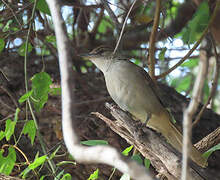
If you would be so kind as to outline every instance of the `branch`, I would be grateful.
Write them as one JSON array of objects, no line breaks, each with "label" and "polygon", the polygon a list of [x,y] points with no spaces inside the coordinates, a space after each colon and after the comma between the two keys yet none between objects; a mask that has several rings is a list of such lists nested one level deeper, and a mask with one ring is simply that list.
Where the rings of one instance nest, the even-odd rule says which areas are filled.
[{"label": "branch", "polygon": [[198,70],[198,74],[195,81],[192,94],[192,98],[188,106],[188,108],[184,111],[183,122],[183,151],[182,149],[183,155],[183,160],[182,175],[181,179],[183,180],[187,180],[189,178],[188,175],[187,168],[188,170],[188,156],[190,153],[192,147],[191,140],[192,120],[193,116],[195,113],[199,105],[199,101],[201,98],[202,92],[204,85],[205,80],[207,63],[207,59],[205,51],[201,51],[200,56],[199,66]]},{"label": "branch", "polygon": [[117,32],[119,33],[121,28],[121,25],[118,20],[116,16],[110,7],[107,1],[108,0],[101,0],[102,4],[103,2],[104,7],[108,13],[114,23],[116,27]]},{"label": "branch", "polygon": [[218,127],[218,128],[209,134],[197,143],[193,145],[201,152],[205,152],[216,145],[220,143],[220,127]]},{"label": "branch", "polygon": [[[156,168],[157,172],[164,175],[169,179],[180,179],[181,175],[181,157],[175,154],[181,155],[176,150],[167,143],[165,139],[160,137],[157,133],[149,128],[142,125],[138,121],[134,121],[131,117],[119,108],[117,106],[113,105],[106,104],[107,108],[110,109],[110,112],[117,121],[113,121],[105,117],[99,113],[93,113],[105,122],[112,130],[118,134],[123,138],[130,144],[134,145],[137,150],[146,158],[150,159],[152,165]],[[190,174],[193,180],[203,179],[200,174],[195,171],[194,168],[190,168]],[[192,162],[192,167],[196,166],[198,171],[203,172],[203,169],[199,167]]]},{"label": "branch", "polygon": [[61,78],[62,96],[62,125],[64,141],[70,154],[79,162],[94,163],[102,163],[110,165],[115,167],[121,171],[121,172],[129,174],[133,178],[141,180],[148,179],[153,179],[148,175],[146,174],[145,169],[133,161],[124,160],[121,155],[113,148],[109,146],[104,146],[86,147],[79,144],[78,138],[73,128],[74,124],[74,116],[73,109],[74,109],[72,100],[74,96],[73,86],[74,78],[73,80],[71,57],[69,41],[67,37],[67,33],[64,24],[64,22],[60,13],[60,4],[55,0],[47,0],[48,5],[51,13],[55,31],[57,42],[58,51],[59,57],[59,62]]},{"label": "branch", "polygon": [[211,100],[215,94],[217,88],[219,76],[220,70],[220,64],[218,55],[216,47],[215,40],[214,41],[212,34],[211,36],[212,42],[214,49],[215,58],[216,62],[215,67],[215,72],[214,79],[212,84],[212,88],[211,89],[210,94],[207,101],[206,102],[203,106],[196,118],[192,125],[195,126],[199,121],[208,104],[209,104]]},{"label": "branch", "polygon": [[157,0],[156,3],[156,7],[153,24],[153,28],[151,33],[149,45],[149,73],[152,79],[155,80],[155,48],[156,36],[159,23],[160,17],[160,12],[161,0]]}]

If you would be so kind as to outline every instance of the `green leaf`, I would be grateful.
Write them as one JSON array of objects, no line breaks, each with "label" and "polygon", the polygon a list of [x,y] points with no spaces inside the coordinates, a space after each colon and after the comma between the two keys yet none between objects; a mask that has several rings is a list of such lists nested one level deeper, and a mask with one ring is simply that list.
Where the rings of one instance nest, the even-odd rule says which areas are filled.
[{"label": "green leaf", "polygon": [[207,1],[203,1],[198,8],[195,14],[194,15],[193,19],[188,23],[188,28],[184,28],[183,31],[183,41],[186,43],[190,43],[190,44],[195,42],[201,35],[201,34],[206,27],[207,27],[209,20],[210,16],[209,15],[209,8],[208,3]]},{"label": "green leaf", "polygon": [[46,36],[45,40],[50,43],[56,48],[57,47],[56,42],[56,37],[53,35],[49,35],[47,36]]},{"label": "green leaf", "polygon": [[41,72],[36,74],[32,77],[32,91],[33,89],[32,99],[34,104],[35,110],[39,112],[43,107],[46,102],[47,102],[48,98],[48,94],[50,91],[50,86],[52,83],[51,77],[45,72]]},{"label": "green leaf", "polygon": [[0,142],[5,136],[5,132],[4,131],[0,131]]},{"label": "green leaf", "polygon": [[47,156],[45,155],[40,157],[39,157],[35,159],[33,163],[31,163],[28,167],[32,170],[36,169],[38,167],[44,163],[47,159]]},{"label": "green leaf", "polygon": [[121,180],[130,180],[130,178],[129,174],[123,174],[120,179]]},{"label": "green leaf", "polygon": [[102,145],[108,145],[108,142],[104,140],[90,140],[86,141],[81,141],[80,144],[91,146]]},{"label": "green leaf", "polygon": [[197,66],[198,64],[198,59],[191,59],[187,61],[182,64],[181,63],[181,67],[187,67],[191,69]]},{"label": "green leaf", "polygon": [[147,170],[148,169],[149,169],[151,163],[150,160],[145,158],[144,160],[144,164]]},{"label": "green leaf", "polygon": [[220,143],[215,146],[211,148],[207,151],[204,153],[203,152],[203,157],[207,158],[214,152],[218,150],[220,150]]},{"label": "green leaf", "polygon": [[99,176],[99,169],[98,169],[92,173],[88,179],[89,180],[97,180]]},{"label": "green leaf", "polygon": [[31,91],[29,91],[23,95],[19,98],[19,103],[23,103],[25,101],[32,95],[33,91],[32,89]]},{"label": "green leaf", "polygon": [[14,129],[15,129],[16,122],[11,120],[12,119],[10,119],[6,120],[6,121],[5,136],[7,141],[9,141],[11,137],[14,133]]},{"label": "green leaf", "polygon": [[[180,78],[176,79],[177,83],[177,85],[176,90],[180,93],[184,91],[188,90],[188,88],[189,88],[192,81],[192,77],[188,75],[186,76],[184,76],[181,80]],[[173,83],[174,82],[170,83],[173,84]]]},{"label": "green leaf", "polygon": [[16,108],[15,117],[14,116],[14,120],[16,123],[18,119],[18,115],[21,110],[18,108]]},{"label": "green leaf", "polygon": [[132,145],[128,147],[121,153],[125,156],[128,156],[130,151],[133,149],[133,145]]},{"label": "green leaf", "polygon": [[167,48],[166,47],[162,49],[159,54],[159,60],[164,60],[165,55]]},{"label": "green leaf", "polygon": [[4,39],[0,38],[0,54],[2,52],[5,47],[5,43]]},{"label": "green leaf", "polygon": [[72,180],[72,176],[68,173],[67,173],[60,179],[63,180]]},{"label": "green leaf", "polygon": [[[50,12],[50,11],[47,4],[45,0],[38,0],[36,6],[36,8],[42,12],[48,14],[46,15],[51,15]],[[34,0],[28,0],[33,3],[36,1]]]},{"label": "green leaf", "polygon": [[44,180],[45,176],[44,175],[40,177],[40,180]]},{"label": "green leaf", "polygon": [[[21,56],[25,56],[25,51],[26,43],[23,43],[18,49],[18,54]],[[33,48],[31,44],[29,42],[28,45],[27,52],[30,53],[31,52]]]},{"label": "green leaf", "polygon": [[60,144],[50,156],[49,159],[53,159],[58,151],[61,147]]},{"label": "green leaf", "polygon": [[14,148],[13,147],[9,147],[8,150],[8,155],[6,156],[3,155],[4,151],[5,150],[0,150],[0,173],[2,173],[8,175],[11,173],[14,167],[16,159],[16,153]]},{"label": "green leaf", "polygon": [[6,24],[2,30],[4,32],[5,32],[9,31],[10,27],[10,24],[12,24],[13,20],[10,19]]},{"label": "green leaf", "polygon": [[62,170],[62,171],[58,173],[58,174],[54,179],[54,180],[58,180],[62,178],[60,177],[64,174],[64,170]]},{"label": "green leaf", "polygon": [[143,163],[143,161],[140,155],[141,154],[136,154],[132,156],[131,159],[136,161],[138,164],[142,165]]},{"label": "green leaf", "polygon": [[[98,32],[101,33],[105,33],[109,27],[110,28],[112,29],[113,27],[107,20],[103,18],[98,28]],[[105,18],[109,19],[110,21],[109,17],[106,16]]]},{"label": "green leaf", "polygon": [[37,130],[35,125],[34,120],[29,120],[24,126],[22,133],[24,134],[28,134],[28,136],[31,140],[31,141],[32,146],[36,135],[36,130]]}]

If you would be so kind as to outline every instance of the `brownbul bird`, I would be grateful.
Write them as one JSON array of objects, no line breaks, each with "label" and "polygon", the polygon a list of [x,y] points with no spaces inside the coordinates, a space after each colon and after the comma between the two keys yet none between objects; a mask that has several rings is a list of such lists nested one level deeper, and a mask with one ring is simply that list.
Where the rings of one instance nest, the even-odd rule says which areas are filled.
[{"label": "brownbul bird", "polygon": [[[155,91],[154,84],[151,79],[147,72],[140,67],[122,57],[118,55],[114,55],[110,48],[102,46],[95,49],[88,54],[83,56],[90,60],[102,71],[104,75],[107,88],[109,93],[112,98],[120,108],[131,113],[134,117],[138,119],[143,123],[147,123],[147,126],[155,130],[163,135],[172,146],[181,152],[182,150],[182,135],[179,131],[171,121],[171,116],[161,102]],[[201,153],[193,146],[190,156],[191,159],[200,166],[205,167],[206,165],[206,159],[202,157]]]}]

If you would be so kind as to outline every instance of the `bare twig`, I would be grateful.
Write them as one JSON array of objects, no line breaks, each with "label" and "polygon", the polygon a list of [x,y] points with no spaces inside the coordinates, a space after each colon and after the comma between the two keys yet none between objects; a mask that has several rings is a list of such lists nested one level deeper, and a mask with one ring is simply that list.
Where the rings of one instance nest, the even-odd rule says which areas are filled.
[{"label": "bare twig", "polygon": [[149,74],[154,81],[155,77],[155,44],[157,31],[159,23],[160,17],[160,12],[161,0],[157,0],[156,3],[156,8],[154,16],[153,27],[153,28],[151,32],[149,46]]},{"label": "bare twig", "polygon": [[127,20],[131,11],[137,0],[134,0],[127,14],[122,27],[119,38],[118,39],[117,43],[113,52],[114,55],[118,47],[122,37],[124,31],[125,25],[126,27]]},{"label": "bare twig", "polygon": [[219,76],[220,70],[220,64],[218,54],[216,48],[215,40],[214,40],[212,36],[211,37],[214,50],[215,58],[216,62],[215,67],[215,73],[213,81],[212,86],[210,93],[210,94],[207,101],[206,102],[203,106],[196,118],[192,125],[195,126],[199,121],[202,115],[205,110],[205,109],[210,102],[214,95],[217,88]]},{"label": "bare twig", "polygon": [[106,10],[113,21],[116,27],[117,32],[119,33],[121,28],[121,25],[118,20],[116,16],[110,7],[107,1],[108,0],[101,0],[101,1],[103,4]]},{"label": "bare twig", "polygon": [[190,153],[192,147],[191,140],[191,136],[192,120],[193,116],[195,113],[199,104],[199,100],[202,94],[203,86],[204,86],[206,70],[207,62],[205,51],[201,51],[198,72],[198,74],[195,81],[192,94],[192,98],[187,109],[184,111],[183,122],[183,151],[182,149],[183,154],[182,173],[181,179],[183,180],[187,180],[188,178],[188,156]]},{"label": "bare twig", "polygon": [[141,180],[148,179],[153,179],[148,175],[147,175],[143,167],[138,165],[132,161],[125,161],[124,158],[121,158],[121,154],[119,153],[113,148],[109,146],[104,146],[86,147],[80,144],[77,136],[74,131],[74,116],[73,109],[74,109],[72,100],[74,96],[73,87],[73,81],[74,83],[73,75],[70,49],[68,37],[60,11],[60,4],[55,0],[47,0],[48,5],[51,13],[56,35],[59,58],[59,62],[61,78],[62,94],[62,123],[63,135],[66,146],[71,155],[73,155],[76,160],[80,162],[95,163],[103,163],[111,165],[115,167],[124,173],[128,174],[133,178]]},{"label": "bare twig", "polygon": [[203,32],[200,38],[199,39],[185,56],[176,64],[167,71],[157,76],[156,75],[156,79],[159,79],[164,77],[174,70],[186,60],[188,59],[193,52],[199,45],[207,33],[209,29],[213,23],[217,13],[220,6],[220,1],[217,1],[217,3],[213,13],[210,20],[208,25]]}]

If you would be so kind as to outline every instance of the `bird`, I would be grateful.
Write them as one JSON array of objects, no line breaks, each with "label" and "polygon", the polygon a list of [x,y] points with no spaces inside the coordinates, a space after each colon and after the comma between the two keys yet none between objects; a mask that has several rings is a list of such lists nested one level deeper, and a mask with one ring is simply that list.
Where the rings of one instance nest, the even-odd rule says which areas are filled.
[{"label": "bird", "polygon": [[[172,117],[170,113],[164,106],[159,96],[158,95],[156,85],[151,78],[147,72],[141,67],[135,64],[128,59],[117,53],[114,54],[112,48],[107,46],[99,46],[88,53],[81,56],[84,58],[91,61],[104,74],[105,81],[108,92],[114,101],[122,110],[127,111],[132,114],[133,118],[139,120],[143,123],[157,132],[161,133],[170,144],[176,149],[180,152],[182,152],[182,135],[181,133],[172,121]],[[207,167],[207,161],[197,149],[193,145],[191,152],[189,156],[196,164],[202,167]]]}]

